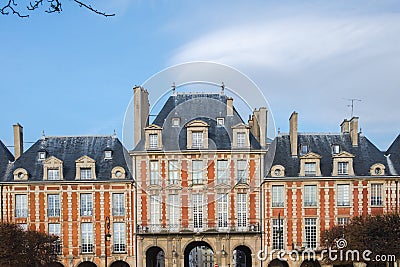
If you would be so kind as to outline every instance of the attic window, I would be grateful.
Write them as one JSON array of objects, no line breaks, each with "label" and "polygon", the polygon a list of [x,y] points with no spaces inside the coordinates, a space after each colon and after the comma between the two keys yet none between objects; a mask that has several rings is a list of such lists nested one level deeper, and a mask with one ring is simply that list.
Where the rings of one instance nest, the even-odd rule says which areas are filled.
[{"label": "attic window", "polygon": [[332,153],[335,154],[339,154],[340,152],[340,146],[335,144],[335,145],[332,146]]},{"label": "attic window", "polygon": [[384,165],[380,163],[375,163],[377,164],[372,165],[370,169],[370,170],[371,175],[375,175],[373,176],[380,175],[385,175],[385,167]]},{"label": "attic window", "polygon": [[110,150],[105,150],[105,159],[112,159],[112,151]]},{"label": "attic window", "polygon": [[44,151],[40,151],[39,154],[39,160],[44,160],[46,157],[46,152]]},{"label": "attic window", "polygon": [[149,148],[152,149],[157,149],[158,147],[158,134],[149,134]]},{"label": "attic window", "polygon": [[309,149],[308,150],[308,145],[304,145],[302,144],[300,148],[300,152],[302,156],[303,155],[307,154]]},{"label": "attic window", "polygon": [[224,118],[217,118],[217,126],[221,126],[224,125]]},{"label": "attic window", "polygon": [[92,179],[92,172],[91,168],[80,168],[80,178],[83,180],[88,180]]},{"label": "attic window", "polygon": [[180,118],[172,118],[172,126],[175,127],[179,127],[180,125]]}]

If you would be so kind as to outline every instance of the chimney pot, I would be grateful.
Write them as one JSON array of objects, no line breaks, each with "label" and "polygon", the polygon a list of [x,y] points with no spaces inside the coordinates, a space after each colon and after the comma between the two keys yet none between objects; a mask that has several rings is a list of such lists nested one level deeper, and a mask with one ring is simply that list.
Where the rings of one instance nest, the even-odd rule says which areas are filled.
[{"label": "chimney pot", "polygon": [[19,158],[22,155],[23,151],[23,127],[18,123],[14,125],[13,124],[14,140],[14,155],[15,159]]},{"label": "chimney pot", "polygon": [[229,97],[228,97],[226,101],[227,111],[227,116],[232,116],[233,114],[233,98]]},{"label": "chimney pot", "polygon": [[350,135],[352,143],[352,146],[356,147],[357,145],[358,147],[358,117],[353,117],[350,121]]},{"label": "chimney pot", "polygon": [[293,112],[289,120],[290,124],[290,130],[289,135],[290,139],[291,151],[292,157],[293,157],[297,156],[298,152],[298,114],[297,112]]}]

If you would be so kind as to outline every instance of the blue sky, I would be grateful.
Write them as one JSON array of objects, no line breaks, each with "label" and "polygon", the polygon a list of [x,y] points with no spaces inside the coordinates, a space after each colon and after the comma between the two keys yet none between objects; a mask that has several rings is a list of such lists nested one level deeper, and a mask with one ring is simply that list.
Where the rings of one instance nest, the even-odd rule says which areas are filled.
[{"label": "blue sky", "polygon": [[299,111],[299,130],[303,132],[337,132],[342,119],[351,117],[347,98],[360,98],[355,107],[355,115],[359,116],[362,132],[384,151],[400,132],[400,92],[400,4],[396,1],[381,0],[369,1],[222,1],[144,1],[115,0],[111,1],[92,1],[93,6],[110,13],[116,13],[115,17],[105,18],[78,7],[72,1],[64,1],[61,14],[46,14],[43,8],[30,14],[30,18],[22,19],[15,16],[0,16],[1,50],[0,69],[0,98],[1,102],[0,139],[8,145],[12,145],[12,124],[19,122],[24,126],[25,142],[37,141],[44,129],[46,135],[86,135],[113,134],[114,128],[121,137],[123,118],[135,84],[140,85],[153,74],[172,65],[195,60],[212,61],[233,66],[247,75],[261,88],[271,107],[278,128],[285,133],[288,129],[288,119],[292,111]]}]

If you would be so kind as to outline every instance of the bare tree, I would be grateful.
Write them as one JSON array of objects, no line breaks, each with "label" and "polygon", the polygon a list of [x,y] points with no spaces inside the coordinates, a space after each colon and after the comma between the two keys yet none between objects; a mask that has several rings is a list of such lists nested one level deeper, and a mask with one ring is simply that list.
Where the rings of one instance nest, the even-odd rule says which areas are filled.
[{"label": "bare tree", "polygon": [[[43,6],[47,8],[45,11],[47,13],[60,13],[62,10],[62,0],[36,0],[32,2],[31,1],[27,7],[26,5],[27,12],[35,10]],[[7,0],[8,2],[4,5],[0,7],[0,13],[3,15],[7,15],[11,14],[16,15],[22,18],[29,17],[29,14],[23,14],[20,9],[18,5],[18,0]],[[75,0],[70,0],[80,6],[85,8],[95,13],[106,17],[115,16],[115,14],[106,13],[95,8],[88,4],[83,1]]]}]

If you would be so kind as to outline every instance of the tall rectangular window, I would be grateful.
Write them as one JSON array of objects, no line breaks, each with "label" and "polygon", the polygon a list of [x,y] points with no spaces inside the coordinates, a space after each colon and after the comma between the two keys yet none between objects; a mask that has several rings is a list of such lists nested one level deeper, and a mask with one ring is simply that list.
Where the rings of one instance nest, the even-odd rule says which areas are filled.
[{"label": "tall rectangular window", "polygon": [[350,185],[348,184],[338,184],[337,187],[337,205],[340,206],[349,206],[350,204]]},{"label": "tall rectangular window", "polygon": [[92,178],[92,172],[91,168],[80,168],[80,179],[83,180],[91,180]]},{"label": "tall rectangular window", "polygon": [[227,184],[228,182],[228,161],[226,160],[218,160],[217,163],[217,183],[220,184]]},{"label": "tall rectangular window", "polygon": [[58,223],[49,223],[48,226],[48,234],[51,235],[57,236],[58,238],[54,244],[54,250],[56,254],[60,254],[61,252],[61,247],[60,234],[61,236],[60,228],[60,224]]},{"label": "tall rectangular window", "polygon": [[50,180],[60,180],[60,176],[59,169],[48,169],[47,172],[47,179]]},{"label": "tall rectangular window", "polygon": [[317,191],[317,186],[315,185],[305,185],[304,188],[304,206],[309,207],[316,206],[317,204],[317,194],[316,189]]},{"label": "tall rectangular window", "polygon": [[338,162],[338,174],[341,175],[348,175],[349,163],[347,162]]},{"label": "tall rectangular window", "polygon": [[161,219],[160,212],[160,205],[159,196],[155,195],[151,195],[153,196],[150,196],[150,230],[154,232],[159,231],[161,230],[160,219]]},{"label": "tall rectangular window", "polygon": [[240,194],[237,194],[237,225],[239,230],[246,230],[247,226],[247,195],[242,193],[238,193]]},{"label": "tall rectangular window", "polygon": [[316,242],[317,238],[317,227],[316,218],[306,218],[305,221],[305,234],[306,248],[315,249],[317,246]]},{"label": "tall rectangular window", "polygon": [[48,199],[47,208],[48,206],[47,213],[48,217],[56,217],[60,216],[60,199],[58,194],[50,194],[49,196],[48,194]]},{"label": "tall rectangular window", "polygon": [[91,223],[82,223],[81,226],[81,252],[84,253],[92,253],[94,252],[93,234],[93,224]]},{"label": "tall rectangular window", "polygon": [[27,195],[25,194],[18,194],[16,195],[15,196],[15,217],[18,218],[25,218],[28,216],[28,212]]},{"label": "tall rectangular window", "polygon": [[178,162],[177,160],[172,160],[168,161],[168,174],[169,184],[178,184],[179,175]]},{"label": "tall rectangular window", "polygon": [[238,160],[237,163],[237,183],[246,183],[246,173],[247,161],[245,160]]},{"label": "tall rectangular window", "polygon": [[125,214],[125,209],[124,202],[125,204],[124,197],[124,193],[113,193],[112,196],[112,210],[113,216],[124,216]]},{"label": "tall rectangular window", "polygon": [[203,195],[201,194],[194,194],[192,195],[193,203],[193,216],[194,228],[197,229],[201,229],[203,226]]},{"label": "tall rectangular window", "polygon": [[193,131],[192,134],[192,147],[195,148],[202,148],[203,146],[203,132],[201,131]]},{"label": "tall rectangular window", "polygon": [[244,132],[238,132],[237,135],[237,147],[245,147],[246,145],[245,139],[246,135]]},{"label": "tall rectangular window", "polygon": [[217,197],[217,202],[218,222],[218,228],[227,228],[228,226],[228,195],[226,194],[218,194]]},{"label": "tall rectangular window", "polygon": [[192,163],[192,180],[193,184],[202,184],[203,180],[203,162],[200,160],[193,160]]},{"label": "tall rectangular window", "polygon": [[149,148],[154,149],[158,148],[158,135],[156,134],[149,134]]},{"label": "tall rectangular window", "polygon": [[93,204],[92,198],[92,194],[89,194],[85,193],[80,195],[80,215],[83,216],[92,216]]},{"label": "tall rectangular window", "polygon": [[283,221],[284,223],[283,219],[277,220],[279,219],[273,219],[272,222],[273,226],[272,241],[273,249],[283,249],[284,247],[284,243]]},{"label": "tall rectangular window", "polygon": [[153,185],[158,185],[160,183],[159,170],[159,162],[157,161],[150,161],[150,184]]},{"label": "tall rectangular window", "polygon": [[119,253],[126,252],[126,247],[125,228],[125,223],[121,222],[114,222],[113,225],[113,252],[115,253]]},{"label": "tall rectangular window", "polygon": [[383,204],[383,194],[382,190],[383,186],[382,184],[371,184],[371,205],[374,206],[382,206]]},{"label": "tall rectangular window", "polygon": [[180,208],[178,194],[170,194],[172,195],[168,195],[168,199],[169,219],[169,230],[172,231],[177,231],[179,228]]},{"label": "tall rectangular window", "polygon": [[315,176],[316,174],[316,163],[314,162],[306,162],[304,166],[305,166],[305,175],[308,176]]},{"label": "tall rectangular window", "polygon": [[272,187],[272,207],[284,207],[284,186],[278,185],[280,186],[277,185],[273,186]]}]

